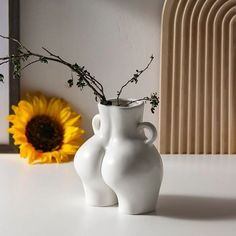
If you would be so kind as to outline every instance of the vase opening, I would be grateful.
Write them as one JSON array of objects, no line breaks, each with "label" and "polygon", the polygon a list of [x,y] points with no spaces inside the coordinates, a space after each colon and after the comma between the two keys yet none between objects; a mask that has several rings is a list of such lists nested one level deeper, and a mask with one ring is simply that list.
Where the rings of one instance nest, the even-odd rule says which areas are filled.
[{"label": "vase opening", "polygon": [[141,101],[136,101],[136,99],[120,99],[119,102],[119,106],[117,100],[118,99],[111,99],[107,101],[111,102],[111,105],[109,106],[116,106],[122,108],[127,108],[140,106],[145,102]]}]

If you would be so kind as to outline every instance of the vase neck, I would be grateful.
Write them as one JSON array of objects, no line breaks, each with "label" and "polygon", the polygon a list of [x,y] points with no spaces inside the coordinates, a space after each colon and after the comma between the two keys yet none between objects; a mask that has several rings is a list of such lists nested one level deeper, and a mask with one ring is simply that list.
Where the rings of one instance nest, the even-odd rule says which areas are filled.
[{"label": "vase neck", "polygon": [[124,137],[136,137],[139,135],[137,131],[137,129],[138,123],[142,122],[143,116],[143,105],[140,106],[127,108],[123,108],[115,106],[101,106],[100,105],[99,110],[101,121],[101,125],[100,132],[103,137],[115,138]]}]

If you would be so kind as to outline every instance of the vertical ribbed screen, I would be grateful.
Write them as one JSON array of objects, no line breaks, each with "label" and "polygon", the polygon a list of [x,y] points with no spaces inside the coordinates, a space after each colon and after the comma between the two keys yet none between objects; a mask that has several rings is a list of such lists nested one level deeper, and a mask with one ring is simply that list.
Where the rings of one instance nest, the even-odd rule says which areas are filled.
[{"label": "vertical ribbed screen", "polygon": [[174,154],[236,154],[236,0],[166,0],[163,10],[162,21],[161,64],[161,76],[160,149],[161,153]]}]

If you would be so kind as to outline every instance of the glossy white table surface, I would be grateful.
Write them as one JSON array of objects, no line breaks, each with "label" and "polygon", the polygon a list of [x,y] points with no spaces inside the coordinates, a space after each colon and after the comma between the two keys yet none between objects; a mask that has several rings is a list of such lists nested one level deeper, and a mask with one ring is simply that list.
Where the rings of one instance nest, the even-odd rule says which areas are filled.
[{"label": "glossy white table surface", "polygon": [[81,183],[73,168],[73,163],[29,166],[24,160],[20,160],[17,155],[0,154],[0,236],[7,236],[114,236],[144,236],[148,235],[173,236],[216,236],[220,235],[231,236],[236,236],[236,157],[193,156],[183,157],[163,156],[164,170],[164,178],[157,207],[157,212],[147,215],[138,215],[134,216],[119,214],[117,207],[94,208],[86,206],[84,202],[84,195]]}]

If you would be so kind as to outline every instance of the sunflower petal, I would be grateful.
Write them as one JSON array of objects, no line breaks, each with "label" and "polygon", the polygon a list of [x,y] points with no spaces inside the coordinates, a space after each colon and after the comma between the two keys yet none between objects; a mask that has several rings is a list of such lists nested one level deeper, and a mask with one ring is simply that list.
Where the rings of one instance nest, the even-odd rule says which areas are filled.
[{"label": "sunflower petal", "polygon": [[60,122],[63,124],[69,119],[71,115],[70,108],[69,107],[65,107],[60,113]]},{"label": "sunflower petal", "polygon": [[[37,96],[32,96],[28,94],[26,100],[21,100],[18,104],[18,106],[12,106],[14,114],[8,116],[7,118],[12,125],[7,131],[13,135],[14,143],[19,146],[20,152],[20,158],[26,158],[30,164],[49,163],[55,162],[59,163],[68,161],[72,159],[75,153],[84,140],[81,136],[84,134],[84,130],[80,128],[80,122],[81,116],[71,110],[70,106],[64,100],[55,98],[47,99],[41,94]],[[61,143],[58,143],[57,146],[52,147],[51,151],[44,152],[41,150],[37,150],[29,140],[26,133],[26,128],[29,123],[33,118],[37,120],[37,116],[43,117],[47,116],[53,122],[57,122],[57,125],[51,127],[60,127],[63,131],[63,135],[60,130],[57,135],[62,135],[62,140],[57,136],[55,140],[60,140]],[[41,144],[41,141],[38,142]],[[37,122],[34,124],[38,124]]]},{"label": "sunflower petal", "polygon": [[67,121],[66,120],[65,127],[72,126],[76,126],[80,124],[78,124],[80,119],[81,119],[81,116],[80,115],[76,115],[76,116],[72,118]]}]

